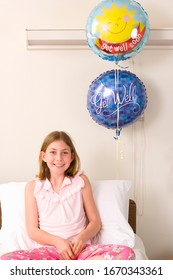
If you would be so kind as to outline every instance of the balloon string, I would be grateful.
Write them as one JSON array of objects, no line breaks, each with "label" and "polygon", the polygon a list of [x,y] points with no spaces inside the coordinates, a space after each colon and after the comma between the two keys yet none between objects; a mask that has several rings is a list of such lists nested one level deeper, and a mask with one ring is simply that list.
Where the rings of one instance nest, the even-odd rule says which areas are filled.
[{"label": "balloon string", "polygon": [[118,63],[120,62],[116,62],[116,64],[119,68],[124,69],[126,69],[130,67],[128,66],[123,66]]},{"label": "balloon string", "polygon": [[115,89],[116,95],[117,111],[117,120],[116,133],[114,137],[116,139],[118,139],[119,135],[120,137],[120,132],[121,130],[119,126],[119,115],[120,117],[119,110],[120,99],[119,92],[119,70],[115,70]]},{"label": "balloon string", "polygon": [[119,128],[119,106],[120,102],[119,91],[119,70],[116,70],[115,75],[115,85],[117,85],[116,91],[116,95],[117,107],[117,131]]},{"label": "balloon string", "polygon": [[126,69],[130,67],[128,66],[123,66],[119,64],[119,60],[117,60],[114,56],[114,61],[116,65],[117,66],[122,69]]}]

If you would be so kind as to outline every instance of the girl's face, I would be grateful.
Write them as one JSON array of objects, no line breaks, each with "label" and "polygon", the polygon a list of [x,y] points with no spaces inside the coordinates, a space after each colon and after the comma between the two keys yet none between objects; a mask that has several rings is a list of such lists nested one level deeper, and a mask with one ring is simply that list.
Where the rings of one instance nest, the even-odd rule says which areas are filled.
[{"label": "girl's face", "polygon": [[74,157],[73,156],[70,148],[64,141],[60,140],[57,141],[53,142],[47,147],[47,148],[45,152],[41,151],[41,156],[43,161],[46,162],[51,174],[58,174],[56,175],[64,174],[64,173],[69,167]]}]

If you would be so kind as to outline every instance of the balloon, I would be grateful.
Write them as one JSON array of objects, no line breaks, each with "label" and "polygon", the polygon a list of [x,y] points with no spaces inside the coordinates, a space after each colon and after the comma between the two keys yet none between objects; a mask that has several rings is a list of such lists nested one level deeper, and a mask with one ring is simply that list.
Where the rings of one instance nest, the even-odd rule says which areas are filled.
[{"label": "balloon", "polygon": [[86,29],[86,35],[88,44],[93,51],[103,59],[116,62],[117,63],[121,60],[125,60],[132,57],[137,53],[141,51],[148,39],[149,35],[149,27],[148,16],[147,14],[138,2],[131,0],[107,0],[102,2],[97,6],[93,10],[90,15],[87,22]]},{"label": "balloon", "polygon": [[105,72],[96,78],[91,84],[88,91],[87,98],[87,108],[93,120],[97,122],[98,124],[108,128],[119,130],[123,127],[133,123],[142,115],[147,105],[147,100],[146,89],[144,85],[138,77],[134,74],[128,71],[124,70],[111,70],[106,72]]}]

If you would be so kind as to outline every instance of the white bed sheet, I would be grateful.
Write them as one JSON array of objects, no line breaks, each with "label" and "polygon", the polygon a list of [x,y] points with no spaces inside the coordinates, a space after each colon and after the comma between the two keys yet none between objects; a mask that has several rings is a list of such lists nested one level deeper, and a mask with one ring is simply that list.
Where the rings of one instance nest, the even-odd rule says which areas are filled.
[{"label": "white bed sheet", "polygon": [[[143,241],[142,240],[136,233],[135,236],[135,244],[133,248],[134,251],[136,255],[136,259],[139,260],[148,260],[148,257],[147,257]],[[1,230],[0,232],[0,257],[3,253],[4,254],[7,252],[5,246],[5,244],[2,244],[1,239]]]},{"label": "white bed sheet", "polygon": [[5,253],[6,253],[5,246],[6,245],[2,244],[2,238],[1,229],[0,232],[0,256]]},{"label": "white bed sheet", "polygon": [[135,244],[133,248],[134,251],[136,255],[136,260],[148,260],[148,256],[147,258],[146,252],[143,241],[142,240],[136,233],[135,236]]}]

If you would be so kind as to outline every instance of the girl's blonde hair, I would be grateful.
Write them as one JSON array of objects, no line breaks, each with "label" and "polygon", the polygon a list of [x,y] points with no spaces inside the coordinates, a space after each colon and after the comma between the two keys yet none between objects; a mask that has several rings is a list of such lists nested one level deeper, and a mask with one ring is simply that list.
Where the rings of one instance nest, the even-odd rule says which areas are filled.
[{"label": "girl's blonde hair", "polygon": [[48,146],[52,143],[56,141],[62,140],[63,141],[70,147],[72,156],[73,156],[73,159],[69,167],[65,172],[65,176],[72,177],[73,177],[76,175],[80,168],[80,159],[77,153],[74,145],[69,135],[66,133],[62,131],[54,131],[52,132],[46,136],[41,147],[39,159],[39,172],[37,176],[39,179],[44,180],[47,178],[50,179],[50,172],[48,167],[47,166],[46,162],[43,161],[41,155],[41,151],[46,152]]}]

